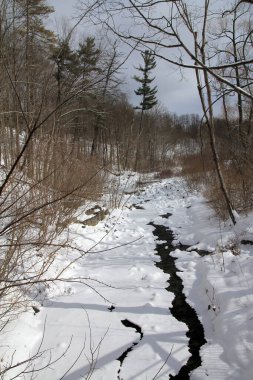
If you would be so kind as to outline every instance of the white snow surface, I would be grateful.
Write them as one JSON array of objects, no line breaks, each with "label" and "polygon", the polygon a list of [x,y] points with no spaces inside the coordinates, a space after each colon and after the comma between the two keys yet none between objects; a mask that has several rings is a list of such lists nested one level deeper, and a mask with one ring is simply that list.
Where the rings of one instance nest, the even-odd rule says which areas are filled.
[{"label": "white snow surface", "polygon": [[[173,317],[170,310],[174,295],[166,290],[170,278],[154,265],[160,259],[156,254],[156,242],[150,222],[170,227],[175,235],[175,242],[190,246],[186,251],[177,249],[172,253],[177,259],[178,275],[182,278],[187,302],[195,309],[204,328],[206,343],[201,349],[202,365],[191,373],[190,380],[239,380],[253,380],[253,248],[249,245],[240,245],[242,239],[253,239],[253,216],[237,217],[237,224],[234,228],[230,222],[224,223],[220,222],[201,194],[188,192],[186,184],[178,177],[150,184],[135,194],[122,196],[119,208],[113,210],[107,218],[93,227],[71,224],[67,232],[74,246],[89,252],[76,262],[77,251],[69,249],[61,250],[51,269],[51,276],[73,261],[62,277],[76,280],[69,282],[54,282],[35,302],[41,309],[35,316],[32,308],[9,324],[5,332],[1,334],[0,355],[2,363],[21,361],[40,350],[42,354],[35,362],[34,378],[41,380],[76,380],[88,378],[96,380],[133,380],[168,379],[170,374],[175,375],[187,361],[190,355],[188,349],[187,326]],[[144,339],[132,328],[124,326],[121,321],[126,319],[141,327]],[[118,357],[135,342],[137,343],[127,355],[121,367]],[[210,250],[210,255],[201,257],[195,249]],[[17,379],[32,379],[31,373],[23,373]],[[17,375],[21,368],[12,370],[6,379]],[[173,214],[167,219],[161,216],[168,213]],[[108,310],[113,305],[115,310]]]}]

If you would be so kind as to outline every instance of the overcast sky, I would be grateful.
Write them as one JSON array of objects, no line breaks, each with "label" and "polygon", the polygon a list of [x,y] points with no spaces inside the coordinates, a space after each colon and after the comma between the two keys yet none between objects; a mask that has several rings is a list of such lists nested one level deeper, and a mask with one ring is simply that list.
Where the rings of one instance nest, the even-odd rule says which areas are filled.
[{"label": "overcast sky", "polygon": [[[172,68],[165,62],[158,61],[157,59],[157,67],[154,73],[155,79],[153,83],[158,87],[157,97],[162,106],[166,108],[170,112],[179,114],[192,113],[197,113],[201,114],[201,109],[197,91],[194,72],[192,70],[184,71],[184,78],[182,78],[179,72]],[[126,83],[124,86],[124,91],[127,92],[130,102],[134,105],[138,105],[139,99],[134,93],[134,91],[138,85],[133,79],[133,76],[138,73],[135,68],[142,62],[140,55],[140,53],[136,52],[130,58],[125,65],[123,72],[124,79]],[[73,22],[76,14],[75,4],[77,3],[77,0],[47,0],[47,2],[55,8],[55,14],[50,19],[50,24],[52,28],[55,28],[56,20],[60,20],[63,16]],[[79,28],[78,33],[83,34],[89,34],[89,29],[87,31],[87,26],[83,25]],[[94,32],[90,29],[90,34]]]}]

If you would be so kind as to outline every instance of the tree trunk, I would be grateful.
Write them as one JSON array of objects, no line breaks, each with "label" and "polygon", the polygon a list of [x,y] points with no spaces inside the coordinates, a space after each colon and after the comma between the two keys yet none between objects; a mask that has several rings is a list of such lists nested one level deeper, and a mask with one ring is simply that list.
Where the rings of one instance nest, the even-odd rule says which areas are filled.
[{"label": "tree trunk", "polygon": [[[211,149],[216,170],[220,186],[221,191],[225,201],[228,212],[233,224],[236,224],[235,216],[234,216],[232,203],[229,196],[224,179],[220,164],[218,153],[216,147],[216,143],[214,129],[213,104],[212,103],[211,92],[208,73],[205,69],[203,73],[204,77],[204,81],[207,94],[207,103],[208,107],[206,107],[203,91],[203,87],[201,83],[199,71],[196,67],[195,73],[196,73],[198,88],[202,106],[208,128]],[[201,54],[203,63],[205,64],[205,53],[204,49],[205,41],[202,41],[202,45]],[[198,55],[197,34],[195,34],[195,50],[196,58]]]}]

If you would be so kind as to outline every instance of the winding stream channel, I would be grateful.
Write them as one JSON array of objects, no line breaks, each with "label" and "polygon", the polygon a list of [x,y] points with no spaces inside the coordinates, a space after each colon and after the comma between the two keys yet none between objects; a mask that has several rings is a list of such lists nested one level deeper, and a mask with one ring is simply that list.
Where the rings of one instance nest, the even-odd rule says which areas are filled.
[{"label": "winding stream channel", "polygon": [[[150,223],[156,229],[152,232],[157,237],[159,241],[163,241],[163,243],[158,243],[156,247],[157,253],[161,260],[155,264],[165,273],[169,274],[170,276],[166,290],[173,293],[175,296],[170,309],[172,315],[178,320],[186,324],[188,328],[188,332],[186,334],[189,339],[189,351],[191,355],[186,363],[175,376],[170,375],[169,379],[186,380],[190,379],[190,373],[195,369],[201,365],[200,349],[206,342],[204,335],[204,330],[194,309],[187,303],[186,298],[183,292],[183,283],[181,278],[177,274],[178,270],[175,263],[177,259],[169,254],[177,248],[182,249],[182,246],[177,246],[171,245],[174,239],[173,232],[163,225],[157,225]],[[172,214],[161,215],[164,218],[168,218]]]},{"label": "winding stream channel", "polygon": [[121,380],[120,374],[123,363],[129,352],[131,352],[134,348],[135,346],[139,344],[139,343],[143,338],[143,333],[141,327],[127,319],[123,320],[120,322],[126,327],[135,329],[136,333],[138,333],[140,336],[139,341],[135,342],[126,350],[116,359],[120,361],[120,367],[118,371],[118,380]]},{"label": "winding stream channel", "polygon": [[[160,261],[154,264],[162,270],[162,271],[170,276],[166,290],[174,294],[174,298],[170,312],[177,320],[186,324],[188,328],[186,335],[189,339],[188,346],[191,355],[185,365],[184,364],[176,375],[169,375],[169,379],[180,380],[190,380],[190,373],[201,365],[200,349],[206,342],[203,327],[194,309],[189,305],[183,292],[184,287],[182,279],[176,274],[180,271],[176,266],[176,258],[169,254],[176,249],[186,250],[189,247],[180,244],[176,246],[172,244],[174,237],[173,233],[169,228],[162,225],[157,225],[153,223],[148,223],[155,228],[153,233],[161,243],[157,243],[156,248],[157,254],[160,258]],[[120,355],[117,360],[120,360],[120,367],[118,371],[118,380],[122,380],[121,375],[121,371],[123,363],[127,356],[139,343],[143,337],[143,333],[141,327],[126,319],[121,321],[124,326],[128,328],[133,328],[139,336],[139,339],[136,341]],[[199,251],[199,255],[203,256],[209,254],[209,252]],[[168,218],[172,215],[168,213],[168,214],[160,216],[164,218]],[[114,310],[109,308],[110,311]]]}]

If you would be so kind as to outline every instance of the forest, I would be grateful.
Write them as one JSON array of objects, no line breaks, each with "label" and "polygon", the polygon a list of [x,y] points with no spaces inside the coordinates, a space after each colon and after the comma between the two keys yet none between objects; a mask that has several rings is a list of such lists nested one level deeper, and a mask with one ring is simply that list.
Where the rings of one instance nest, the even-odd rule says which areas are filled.
[{"label": "forest", "polygon": [[[195,194],[204,199],[220,228],[224,224],[232,230],[249,228],[253,205],[253,150],[253,114],[252,1],[169,0],[135,0],[80,0],[75,3],[77,17],[69,21],[63,20],[56,31],[50,28],[48,21],[55,11],[49,0],[0,0],[0,291],[0,379],[35,379],[37,375],[47,380],[100,378],[94,369],[99,359],[99,347],[107,337],[105,332],[95,349],[90,346],[89,370],[69,376],[74,364],[62,374],[52,375],[44,370],[61,361],[72,350],[68,347],[55,359],[53,355],[36,365],[47,350],[40,350],[48,327],[40,327],[41,339],[36,351],[32,343],[25,357],[15,358],[17,347],[10,347],[8,334],[14,323],[31,311],[36,317],[42,307],[44,295],[62,285],[66,291],[68,284],[82,284],[108,300],[100,288],[102,284],[109,287],[110,277],[95,277],[93,284],[89,253],[98,250],[107,254],[117,243],[110,235],[120,217],[119,210],[130,210],[129,199],[136,197],[136,204],[143,204],[138,197],[144,191],[156,202],[160,198],[158,184],[167,189],[174,181],[180,195],[178,203]],[[159,86],[156,82],[155,69],[159,61],[180,71],[182,78],[188,69],[193,73],[199,97],[200,113],[178,114],[158,103]],[[70,226],[76,225],[75,235],[81,227],[89,226],[82,217],[93,214],[96,223],[104,223],[105,241],[98,231],[91,247],[84,242],[80,245]],[[128,80],[123,73],[133,52],[138,54],[141,63],[134,67],[135,94],[138,107],[132,104],[123,84]],[[168,351],[168,358],[162,357],[155,375],[120,375],[120,369],[114,379],[165,379],[164,367],[172,351]],[[87,274],[67,272],[87,257]],[[184,374],[169,378],[201,380],[203,375],[188,377]],[[84,314],[88,328],[91,341],[92,331],[92,317]],[[158,209],[160,217],[165,214],[166,196]],[[201,249],[201,240],[188,243]],[[131,242],[136,237],[133,233],[125,233]],[[83,227],[84,239],[92,232]],[[239,251],[234,239],[230,250]],[[107,380],[114,378],[110,372],[103,378]],[[251,237],[243,236],[240,241],[251,241]],[[143,228],[141,219],[135,230]],[[184,221],[179,218],[171,228]],[[231,374],[233,380],[241,371]],[[209,296],[208,307],[213,306]],[[155,218],[149,221],[156,226]],[[123,239],[121,245],[129,245]]]}]

